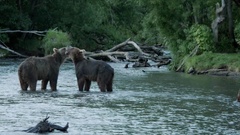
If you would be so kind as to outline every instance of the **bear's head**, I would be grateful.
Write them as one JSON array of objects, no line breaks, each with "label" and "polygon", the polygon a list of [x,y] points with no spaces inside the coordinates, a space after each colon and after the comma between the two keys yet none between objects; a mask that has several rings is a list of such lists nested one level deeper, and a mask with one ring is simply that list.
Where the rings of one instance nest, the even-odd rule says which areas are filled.
[{"label": "bear's head", "polygon": [[87,52],[83,49],[80,49],[76,47],[74,47],[68,46],[66,49],[65,54],[70,58],[71,58],[72,61],[75,62],[81,61],[85,59],[84,53]]},{"label": "bear's head", "polygon": [[57,49],[58,48],[53,48],[53,52],[54,52],[52,55],[55,59],[61,63],[65,62],[63,61],[69,56],[65,54],[67,53],[65,53],[66,51],[66,47],[64,47]]}]

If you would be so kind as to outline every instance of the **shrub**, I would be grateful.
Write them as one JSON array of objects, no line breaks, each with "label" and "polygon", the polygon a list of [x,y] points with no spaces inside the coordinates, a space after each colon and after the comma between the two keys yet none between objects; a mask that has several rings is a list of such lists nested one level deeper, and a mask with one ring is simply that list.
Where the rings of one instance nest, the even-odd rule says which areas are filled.
[{"label": "shrub", "polygon": [[43,47],[45,51],[45,54],[50,54],[52,53],[52,49],[55,48],[59,48],[64,47],[70,45],[71,45],[71,41],[70,36],[66,33],[59,30],[49,30],[43,40]]},{"label": "shrub", "polygon": [[198,50],[200,54],[204,52],[214,51],[213,42],[212,38],[213,39],[211,30],[208,26],[204,25],[195,24],[194,26],[193,24],[187,32],[188,49],[193,50],[198,44],[199,46],[199,50]]}]

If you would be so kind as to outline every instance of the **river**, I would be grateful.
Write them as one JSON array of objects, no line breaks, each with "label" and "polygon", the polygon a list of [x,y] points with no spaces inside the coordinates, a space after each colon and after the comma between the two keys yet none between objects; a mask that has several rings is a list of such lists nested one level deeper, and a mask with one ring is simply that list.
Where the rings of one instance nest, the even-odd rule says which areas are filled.
[{"label": "river", "polygon": [[[23,59],[0,59],[0,134],[7,135],[26,135],[21,130],[34,126],[48,115],[50,122],[63,126],[69,121],[68,134],[73,135],[109,135],[113,134],[122,135],[167,135],[220,134],[235,135],[240,134],[240,105],[236,100],[236,96],[240,86],[240,78],[200,75],[196,76],[172,72],[165,67],[158,68],[152,67],[135,69],[131,68],[125,69],[124,67],[126,63],[109,63],[115,70],[115,75],[113,89],[113,93],[101,93],[98,88],[96,82],[92,83],[90,92],[79,92],[77,86],[74,67],[71,62],[66,62],[61,66],[58,81],[58,91],[52,93],[48,85],[48,90],[44,91],[40,91],[40,80],[38,83],[36,92],[25,92],[21,91],[18,79],[17,72],[18,67]],[[62,134],[58,130],[50,134]]]}]

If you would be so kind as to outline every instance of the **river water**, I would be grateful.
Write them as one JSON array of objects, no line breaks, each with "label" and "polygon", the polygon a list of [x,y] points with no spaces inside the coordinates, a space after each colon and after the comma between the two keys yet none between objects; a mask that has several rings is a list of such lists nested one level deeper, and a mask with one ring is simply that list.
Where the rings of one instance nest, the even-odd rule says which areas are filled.
[{"label": "river water", "polygon": [[[126,63],[109,63],[115,70],[115,75],[113,89],[113,93],[101,93],[97,87],[96,83],[92,83],[90,92],[79,92],[77,86],[74,68],[72,62],[67,62],[62,65],[60,70],[58,82],[58,91],[51,92],[49,86],[47,91],[40,91],[40,82],[38,82],[37,92],[24,92],[20,90],[17,73],[17,68],[23,59],[0,59],[0,134],[7,135],[26,135],[21,130],[34,126],[48,115],[50,122],[63,126],[69,121],[68,134],[75,135],[108,135],[112,134],[123,135],[163,135],[222,134],[240,134],[240,105],[236,100],[236,96],[240,86],[240,79],[231,77],[203,76],[196,76],[172,72],[165,67],[157,68],[156,67],[135,69],[131,68],[126,69],[124,67]],[[50,134],[63,134],[57,130]]]}]

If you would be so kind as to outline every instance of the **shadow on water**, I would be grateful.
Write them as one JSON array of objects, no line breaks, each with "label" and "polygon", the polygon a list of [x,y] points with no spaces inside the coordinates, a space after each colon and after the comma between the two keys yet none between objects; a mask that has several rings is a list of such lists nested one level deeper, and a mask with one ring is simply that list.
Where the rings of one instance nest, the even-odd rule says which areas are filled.
[{"label": "shadow on water", "polygon": [[[40,91],[40,82],[38,82],[37,91],[33,92],[29,91],[21,91],[18,80],[17,71],[18,66],[22,60],[5,59],[4,61],[0,60],[0,83],[1,87],[0,100],[0,133],[12,135],[25,133],[19,131],[34,126],[47,115],[50,116],[49,121],[59,125],[63,125],[69,122],[69,134],[74,135],[82,134],[86,135],[99,134],[165,134],[240,134],[240,128],[239,122],[240,118],[240,106],[236,99],[237,92],[240,87],[239,78],[208,76],[196,76],[179,73],[169,72],[166,67],[156,68],[152,67],[148,68],[128,69],[123,68],[126,63],[109,63],[115,68],[114,89],[113,93],[101,93],[96,83],[92,83],[90,92],[79,92],[77,86],[74,68],[73,64],[68,62],[63,64],[60,70],[58,82],[58,91],[52,92],[49,88],[45,91]],[[60,134],[56,130],[53,134]]]}]

